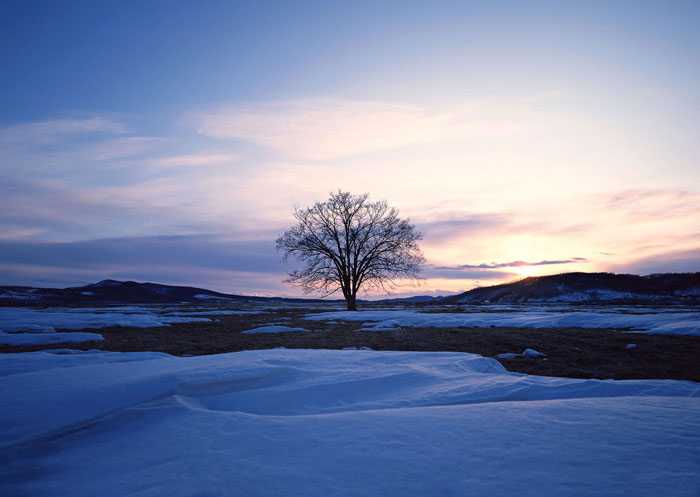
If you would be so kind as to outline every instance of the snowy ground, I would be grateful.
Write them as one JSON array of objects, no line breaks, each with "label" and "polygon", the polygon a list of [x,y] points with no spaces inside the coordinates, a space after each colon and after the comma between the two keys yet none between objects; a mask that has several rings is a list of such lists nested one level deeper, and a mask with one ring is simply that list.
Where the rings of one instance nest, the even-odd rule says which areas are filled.
[{"label": "snowy ground", "polygon": [[339,496],[586,496],[697,496],[700,492],[700,388],[697,383],[676,381],[607,381],[556,379],[507,373],[497,361],[470,354],[277,349],[185,358],[151,355],[102,353],[54,354],[43,352],[0,356],[0,455],[0,495],[83,496]]},{"label": "snowy ground", "polygon": [[[325,306],[314,304],[311,308],[295,307],[295,311],[308,312],[306,319],[332,323],[342,320],[363,322],[363,329],[369,331],[383,331],[406,327],[432,327],[443,328],[478,327],[561,328],[572,327],[626,329],[658,334],[700,335],[700,312],[696,309],[628,306],[584,307],[562,304],[547,306],[538,305],[518,306],[460,306],[461,312],[453,312],[456,307],[440,307],[430,308],[433,312],[421,312],[411,308],[396,307],[354,312],[338,311],[336,303]],[[38,309],[14,307],[0,307],[0,345],[33,345],[101,341],[103,336],[95,332],[65,333],[55,331],[61,329],[80,330],[114,326],[146,328],[193,322],[206,322],[226,316],[259,317],[269,315],[272,322],[282,319],[272,315],[276,312],[289,311],[289,305],[281,304],[277,307],[269,304],[239,306],[232,304],[222,308],[217,304],[190,305],[117,306],[97,308],[60,308]],[[303,331],[300,326],[295,331]]]},{"label": "snowy ground", "polygon": [[435,327],[439,328],[482,327],[551,328],[566,328],[571,327],[621,329],[637,330],[655,334],[671,334],[700,336],[700,312],[682,311],[659,308],[618,307],[580,310],[574,307],[565,307],[559,306],[555,308],[529,307],[515,308],[511,307],[483,308],[458,313],[452,312],[429,313],[412,310],[384,310],[324,312],[305,316],[306,320],[346,320],[367,323],[363,328],[368,331],[383,331],[406,327]]},{"label": "snowy ground", "polygon": [[[170,314],[162,314],[157,307],[119,306],[121,307],[89,308],[61,308],[41,309],[4,307],[0,308],[0,345],[31,345],[65,343],[73,343],[102,340],[102,336],[95,333],[63,333],[54,331],[58,329],[74,329],[99,328],[111,326],[138,327],[143,328],[190,322],[207,322],[208,318],[196,316],[203,312],[208,315],[218,311],[193,311],[189,313],[182,312]],[[244,311],[224,311],[224,313],[239,313]]]},{"label": "snowy ground", "polygon": [[283,325],[275,324],[272,324],[264,326],[258,327],[242,331],[241,333],[246,334],[253,334],[286,333],[296,333],[308,331],[307,329],[296,327],[291,327]]}]

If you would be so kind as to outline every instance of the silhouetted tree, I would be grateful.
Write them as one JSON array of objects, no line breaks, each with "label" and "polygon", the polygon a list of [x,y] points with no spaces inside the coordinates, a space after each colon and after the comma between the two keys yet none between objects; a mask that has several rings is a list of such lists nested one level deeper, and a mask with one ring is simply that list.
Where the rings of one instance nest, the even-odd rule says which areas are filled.
[{"label": "silhouetted tree", "polygon": [[401,219],[397,210],[388,206],[385,201],[371,202],[367,194],[359,195],[339,191],[331,194],[327,200],[302,209],[296,208],[294,214],[297,223],[279,237],[276,242],[277,249],[283,252],[286,259],[291,256],[299,260],[304,268],[290,272],[287,282],[301,286],[307,293],[317,291],[327,296],[340,290],[345,298],[348,310],[356,310],[356,300],[358,292],[362,287],[386,290],[387,286],[393,286],[398,278],[416,277],[424,260],[417,242],[423,237],[408,220]]}]

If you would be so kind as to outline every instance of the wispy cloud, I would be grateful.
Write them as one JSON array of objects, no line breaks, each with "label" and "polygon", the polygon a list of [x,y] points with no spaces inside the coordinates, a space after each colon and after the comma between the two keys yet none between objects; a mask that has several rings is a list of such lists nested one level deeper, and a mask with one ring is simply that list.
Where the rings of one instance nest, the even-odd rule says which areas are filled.
[{"label": "wispy cloud", "polygon": [[160,137],[146,136],[130,133],[124,124],[104,117],[93,117],[82,119],[55,119],[21,124],[0,129],[0,153],[2,153],[6,172],[13,172],[23,178],[32,173],[56,177],[96,170],[99,162],[102,167],[111,162],[144,158],[150,154],[160,153],[169,140]]},{"label": "wispy cloud", "polygon": [[230,164],[236,162],[239,158],[238,156],[231,154],[201,153],[196,154],[188,154],[155,158],[148,163],[151,165],[161,167],[184,167],[207,166],[226,164]]},{"label": "wispy cloud", "polygon": [[163,145],[168,143],[167,139],[157,137],[135,136],[129,136],[99,141],[93,144],[81,147],[77,155],[84,160],[106,161],[143,156],[156,150],[159,150]]},{"label": "wispy cloud", "polygon": [[88,118],[77,118],[55,119],[21,124],[0,128],[0,145],[48,145],[76,135],[102,133],[122,133],[127,130],[122,123],[103,117],[92,117]]},{"label": "wispy cloud", "polygon": [[645,257],[639,259],[614,266],[611,270],[618,272],[631,272],[641,274],[646,274],[666,272],[700,272],[700,245],[688,250],[672,250]]},{"label": "wispy cloud", "polygon": [[417,144],[433,143],[458,139],[510,134],[521,127],[523,123],[513,118],[513,108],[507,118],[496,106],[490,106],[487,114],[484,107],[476,104],[455,106],[448,110],[412,105],[373,101],[350,100],[334,98],[267,102],[242,106],[230,106],[195,115],[197,129],[200,134],[220,139],[234,139],[247,141],[272,149],[290,159],[321,161],[394,149]]},{"label": "wispy cloud", "polygon": [[612,211],[621,212],[633,219],[640,221],[651,221],[691,215],[700,215],[700,192],[680,189],[634,189],[621,191],[609,196],[606,206]]},{"label": "wispy cloud", "polygon": [[586,263],[590,261],[586,258],[578,257],[568,259],[552,260],[545,260],[530,262],[520,260],[496,263],[496,262],[489,263],[469,264],[465,264],[453,266],[444,266],[436,267],[436,269],[453,270],[484,269],[490,270],[493,269],[514,268],[521,267],[542,266]]},{"label": "wispy cloud", "polygon": [[[16,227],[6,232],[5,238],[23,238],[40,236],[45,240],[74,240],[106,235],[141,234],[156,229],[162,233],[177,232],[180,225],[193,221],[174,199],[183,192],[184,188],[169,191],[166,183],[160,190],[157,185],[143,187],[141,184],[110,188],[78,187],[62,181],[40,180],[17,180],[9,179],[0,182],[0,225]],[[209,228],[206,222],[199,222],[200,229],[204,230]],[[24,230],[18,231],[19,226]]]},{"label": "wispy cloud", "polygon": [[127,278],[213,287],[229,291],[242,291],[258,293],[273,289],[279,293],[282,289],[282,281],[287,268],[276,252],[273,240],[239,240],[220,235],[197,235],[128,237],[67,242],[51,242],[18,240],[12,241],[0,240],[0,258],[2,262],[3,284],[20,283],[61,285],[84,284],[104,278]]},{"label": "wispy cloud", "polygon": [[465,280],[484,281],[503,280],[516,278],[517,274],[512,272],[479,268],[475,268],[471,269],[467,268],[443,266],[427,266],[421,273],[421,277],[428,279]]},{"label": "wispy cloud", "polygon": [[483,232],[505,227],[512,222],[511,216],[501,213],[470,214],[452,215],[446,218],[424,221],[418,221],[417,226],[424,235],[427,241],[434,242],[445,242],[449,240],[465,236],[479,232]]}]

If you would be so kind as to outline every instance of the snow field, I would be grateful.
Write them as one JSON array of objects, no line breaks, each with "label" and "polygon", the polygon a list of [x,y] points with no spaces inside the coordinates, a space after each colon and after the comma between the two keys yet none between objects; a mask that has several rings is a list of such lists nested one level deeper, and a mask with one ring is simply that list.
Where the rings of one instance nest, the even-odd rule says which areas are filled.
[{"label": "snow field", "polygon": [[102,336],[96,333],[67,333],[55,332],[55,329],[74,329],[97,328],[112,326],[139,327],[143,328],[190,322],[208,322],[209,318],[184,315],[164,315],[147,308],[132,306],[123,306],[119,307],[93,308],[61,308],[39,309],[6,307],[0,308],[0,345],[34,345],[64,343],[75,343],[99,340],[103,340]]},{"label": "snow field", "polygon": [[470,354],[276,349],[184,358],[126,355],[121,363],[113,353],[16,354],[7,368],[8,355],[0,355],[0,371],[6,372],[0,387],[0,444],[8,462],[0,470],[0,495],[142,496],[242,495],[251,496],[365,496],[488,495],[493,497],[518,495],[557,496],[696,496],[700,487],[700,387],[694,382],[659,380],[627,381],[558,379],[509,373],[495,360]]}]

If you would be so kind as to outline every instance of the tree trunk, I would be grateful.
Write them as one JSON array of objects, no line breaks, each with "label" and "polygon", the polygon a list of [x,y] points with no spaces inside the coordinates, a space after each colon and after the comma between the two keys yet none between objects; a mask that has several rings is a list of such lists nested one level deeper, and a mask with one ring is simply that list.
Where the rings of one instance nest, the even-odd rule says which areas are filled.
[{"label": "tree trunk", "polygon": [[347,297],[346,298],[347,310],[350,311],[355,311],[357,310],[356,301],[356,297],[354,296],[349,296]]}]

